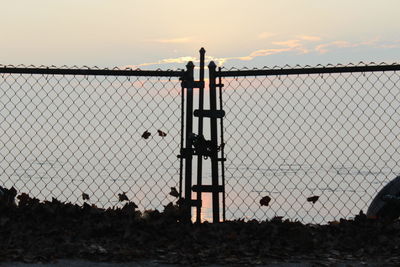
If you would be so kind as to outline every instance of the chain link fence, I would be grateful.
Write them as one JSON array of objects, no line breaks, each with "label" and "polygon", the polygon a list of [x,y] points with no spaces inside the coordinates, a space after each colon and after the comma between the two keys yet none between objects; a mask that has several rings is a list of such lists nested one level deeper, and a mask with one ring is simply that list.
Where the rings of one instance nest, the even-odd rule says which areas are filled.
[{"label": "chain link fence", "polygon": [[[347,66],[326,66],[337,70],[327,74],[324,68],[284,68],[281,73],[267,73],[271,69],[248,70],[223,70],[216,75],[222,77],[223,95],[225,152],[226,216],[228,220],[243,218],[263,220],[279,216],[308,223],[321,223],[353,216],[361,210],[365,211],[379,189],[399,173],[400,149],[400,71],[377,70],[371,71],[339,71]],[[127,192],[128,198],[136,203],[140,210],[161,208],[175,198],[169,195],[170,187],[179,187],[179,152],[181,133],[181,84],[179,79],[185,72],[173,71],[108,70],[19,66],[0,66],[0,184],[6,187],[15,186],[18,192],[26,192],[41,199],[56,199],[83,204],[82,193],[88,194],[92,203],[100,207],[118,206],[118,193]],[[260,199],[268,195],[271,200],[268,206],[260,206]],[[208,214],[211,209],[209,201],[203,201],[203,213]],[[313,196],[319,197],[315,204],[306,199]]]},{"label": "chain link fence", "polygon": [[[243,218],[264,220],[278,216],[310,223],[320,223],[354,216],[362,210],[366,212],[368,206],[381,187],[400,173],[400,72],[380,70],[369,72],[347,72],[346,65],[333,67],[332,73],[324,73],[324,67],[311,69],[305,68],[297,68],[299,74],[261,74],[271,69],[255,70],[224,70],[218,75],[222,76],[224,105],[226,116],[224,123],[226,144],[225,151],[227,159],[226,168],[226,195],[227,219]],[[271,200],[268,206],[260,206],[260,199],[265,196],[269,196]],[[281,73],[297,72],[295,69],[284,68]],[[313,196],[319,197],[315,203],[306,199]],[[340,72],[339,68],[346,70],[346,72]]]},{"label": "chain link fence", "polygon": [[42,67],[1,66],[0,83],[0,184],[7,187],[13,186],[20,192],[25,192],[42,200],[54,197],[62,201],[69,201],[75,203],[83,203],[82,193],[89,194],[90,202],[100,207],[112,207],[118,204],[118,193],[127,192],[128,198],[136,203],[141,210],[159,208],[173,200],[168,194],[171,186],[178,186],[179,164],[176,156],[179,150],[181,105],[179,71],[160,71],[146,72],[138,70],[110,70],[66,68],[59,69]]}]

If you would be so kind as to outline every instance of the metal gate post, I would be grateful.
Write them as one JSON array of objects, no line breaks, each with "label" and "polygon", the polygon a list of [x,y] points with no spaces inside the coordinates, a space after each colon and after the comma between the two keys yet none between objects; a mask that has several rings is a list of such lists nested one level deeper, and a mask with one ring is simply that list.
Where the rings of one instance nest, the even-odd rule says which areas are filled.
[{"label": "metal gate post", "polygon": [[185,211],[185,221],[191,221],[192,191],[192,161],[193,157],[192,148],[192,140],[191,136],[193,132],[193,92],[194,70],[194,65],[191,60],[186,66],[186,74],[183,81],[186,86],[186,123],[185,146],[185,150],[184,154],[185,160],[185,203],[184,207]]},{"label": "metal gate post", "polygon": [[[201,48],[199,52],[200,52],[200,65],[199,78],[200,84],[202,84],[203,85],[199,87],[199,105],[198,109],[201,113],[202,112],[204,108],[204,74],[205,56],[205,52],[206,52],[204,48]],[[197,157],[197,185],[201,186],[202,184],[202,162],[203,158],[201,155]],[[203,136],[203,117],[200,116],[198,119],[198,134],[199,136]],[[196,222],[199,223],[201,222],[201,205],[199,205],[196,210]],[[202,198],[202,192],[198,190],[197,195],[197,199],[201,204]]]},{"label": "metal gate post", "polygon": [[[182,81],[182,134],[185,129],[185,145],[184,149],[181,135],[181,153],[179,157],[185,161],[184,201],[182,201],[184,214],[183,222],[191,222],[191,208],[196,206],[196,222],[201,223],[202,193],[212,193],[212,200],[213,222],[220,222],[220,199],[219,194],[224,192],[224,185],[219,185],[218,162],[226,160],[223,153],[223,136],[221,135],[221,145],[218,147],[218,140],[217,119],[222,119],[226,115],[222,108],[222,98],[220,98],[220,110],[217,109],[217,87],[222,88],[221,80],[217,85],[216,80],[218,76],[216,72],[216,65],[213,61],[208,65],[210,80],[209,84],[210,92],[210,110],[204,110],[204,61],[205,51],[202,47],[200,51],[200,77],[199,81],[194,81],[194,66],[193,62],[189,62],[186,66],[186,71]],[[211,161],[211,185],[203,185],[202,180],[202,162],[203,158],[209,158]],[[211,140],[206,140],[203,135],[203,118],[210,118],[210,130]],[[192,164],[194,155],[198,157],[197,162],[197,184],[192,186]],[[193,100],[194,96],[193,92],[194,88],[199,89],[199,108],[193,111]],[[193,118],[198,116],[198,134],[193,133]],[[184,113],[184,93],[186,93],[186,117],[183,119]],[[196,199],[192,199],[192,192],[196,192]],[[221,151],[222,157],[218,158],[219,151]],[[223,125],[221,120],[221,134],[223,130]],[[183,121],[187,122],[184,130]],[[183,166],[181,162],[181,175]],[[220,96],[222,92],[220,89]]]},{"label": "metal gate post", "polygon": [[[226,159],[223,157],[225,156],[224,149],[225,145],[224,136],[224,129],[223,118],[221,118],[220,121],[220,132],[221,130],[220,137],[220,142],[221,162],[221,168],[222,188],[222,218],[224,222],[226,219],[226,204],[225,200],[226,196],[225,187],[225,165],[224,163]],[[223,88],[222,79],[220,75],[218,75],[219,93],[219,106],[220,110],[223,110],[222,89]],[[221,67],[218,68],[218,73],[222,72],[221,71]]]},{"label": "metal gate post", "polygon": [[[212,200],[213,218],[213,222],[215,223],[219,222],[220,215],[219,208],[219,192],[217,189],[219,186],[218,179],[219,181],[218,172],[218,147],[217,124],[217,116],[210,116],[211,140],[211,156],[210,154],[211,161],[212,183]],[[216,112],[217,110],[216,80],[216,64],[212,61],[208,64],[209,72],[209,80],[210,108],[210,112]]]}]

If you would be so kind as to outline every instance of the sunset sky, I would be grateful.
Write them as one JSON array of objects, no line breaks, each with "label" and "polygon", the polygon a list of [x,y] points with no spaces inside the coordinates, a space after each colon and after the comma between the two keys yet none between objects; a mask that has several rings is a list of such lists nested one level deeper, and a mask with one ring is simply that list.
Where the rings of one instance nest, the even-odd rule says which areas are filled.
[{"label": "sunset sky", "polygon": [[228,67],[255,67],[279,65],[356,63],[360,61],[369,62],[400,62],[400,31],[399,0],[274,0],[205,0],[201,1],[173,0],[19,0],[2,2],[0,21],[1,25],[0,64],[68,65],[109,67],[120,66],[139,67],[143,69],[168,68],[182,68],[188,60],[197,61],[199,47],[206,47],[208,59]]}]

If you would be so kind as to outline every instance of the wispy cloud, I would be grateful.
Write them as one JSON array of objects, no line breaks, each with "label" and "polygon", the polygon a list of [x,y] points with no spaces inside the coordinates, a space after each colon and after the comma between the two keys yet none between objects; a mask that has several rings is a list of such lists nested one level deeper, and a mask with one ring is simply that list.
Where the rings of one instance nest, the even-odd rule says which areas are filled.
[{"label": "wispy cloud", "polygon": [[[326,42],[322,42],[322,38],[317,36],[303,35],[299,36],[296,36],[296,39],[277,41],[270,42],[272,48],[259,49],[251,52],[247,55],[230,57],[218,57],[206,56],[206,61],[215,61],[218,65],[222,65],[229,61],[235,60],[244,61],[249,61],[259,57],[263,57],[285,53],[307,54],[312,52],[320,54],[324,54],[336,49],[342,49],[360,47],[390,48],[396,48],[400,47],[400,40],[385,42],[380,41],[379,38],[374,38],[366,41],[358,42],[352,42],[341,40]],[[199,62],[199,58],[188,56],[183,57],[171,58],[157,60],[159,61],[144,63],[133,66],[127,66],[125,67],[138,68],[148,66],[168,64],[186,64],[188,61]]]},{"label": "wispy cloud", "polygon": [[127,65],[122,67],[125,68],[130,68],[134,69],[149,66],[159,65],[170,64],[182,64],[186,63],[190,61],[196,61],[198,60],[194,57],[186,56],[182,57],[172,58],[163,59],[153,62],[144,63],[136,65]]},{"label": "wispy cloud", "polygon": [[380,44],[380,47],[385,48],[389,48],[389,49],[393,48],[397,48],[400,47],[400,40],[396,40],[394,41]]},{"label": "wispy cloud", "polygon": [[233,59],[236,59],[248,61],[253,59],[257,57],[261,57],[268,56],[285,52],[291,51],[293,49],[289,48],[273,48],[269,49],[265,49],[257,50],[252,52],[247,56],[237,57]]},{"label": "wispy cloud", "polygon": [[306,51],[309,52],[306,49],[298,47],[284,47],[282,48],[276,48],[262,49],[251,52],[250,54],[245,56],[229,57],[218,57],[220,58],[214,57],[207,57],[207,60],[211,60],[215,62],[219,65],[222,65],[228,61],[233,60],[249,61],[252,60],[257,57],[262,57],[293,51],[297,51],[303,53]]},{"label": "wispy cloud", "polygon": [[333,41],[325,43],[321,43],[322,38],[317,36],[312,36],[304,35],[302,36],[298,36],[297,35],[298,39],[291,39],[283,41],[277,41],[270,43],[276,47],[274,48],[260,49],[252,52],[246,56],[234,57],[218,58],[219,62],[225,63],[226,61],[233,60],[239,60],[248,61],[258,57],[262,57],[284,53],[295,52],[299,54],[305,54],[310,53],[314,51],[320,54],[328,53],[330,51],[335,49],[339,49],[361,47],[391,48],[395,48],[400,47],[400,40],[389,42],[380,42],[379,38],[374,38],[366,41],[358,42],[352,42],[341,40]]},{"label": "wispy cloud", "polygon": [[341,48],[353,46],[348,42],[346,41],[335,41],[327,43],[317,45],[314,50],[321,54],[324,54],[330,51],[330,49],[335,47],[337,48]]},{"label": "wispy cloud", "polygon": [[306,54],[309,53],[309,50],[301,40],[295,39],[290,40],[277,42],[273,42],[272,44],[283,47],[287,47],[288,49],[285,51],[295,51],[302,54]]},{"label": "wispy cloud", "polygon": [[294,48],[302,46],[301,42],[299,41],[301,40],[294,39],[290,40],[282,41],[272,42],[272,44],[279,46],[287,47],[292,48]]},{"label": "wispy cloud", "polygon": [[378,44],[379,38],[375,38],[373,39],[361,42],[356,42],[354,43],[342,40],[329,42],[327,43],[320,44],[315,47],[315,51],[316,51],[321,54],[324,54],[336,48],[353,48],[357,47],[366,46],[379,47],[380,45]]},{"label": "wispy cloud", "polygon": [[[271,43],[275,46],[279,46],[276,48],[272,48],[262,49],[256,50],[245,56],[227,57],[216,57],[206,56],[206,61],[215,61],[218,65],[222,65],[228,61],[232,60],[236,60],[249,61],[257,57],[261,57],[278,54],[286,52],[295,51],[299,53],[307,53],[310,51],[303,46],[299,40],[289,40],[285,41],[275,42]],[[123,67],[134,68],[139,68],[149,66],[178,63],[176,64],[183,64],[189,61],[198,62],[200,59],[193,57],[188,56],[184,57],[170,58],[160,60],[155,62],[141,63],[143,64],[125,66]]]},{"label": "wispy cloud", "polygon": [[217,65],[221,66],[222,65],[228,61],[237,58],[235,57],[218,57],[206,56],[206,61],[214,61]]}]

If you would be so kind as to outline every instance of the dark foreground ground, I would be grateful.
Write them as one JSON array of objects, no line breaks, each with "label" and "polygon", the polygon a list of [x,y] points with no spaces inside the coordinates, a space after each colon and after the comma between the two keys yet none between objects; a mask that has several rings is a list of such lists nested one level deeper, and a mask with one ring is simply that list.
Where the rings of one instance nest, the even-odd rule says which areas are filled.
[{"label": "dark foreground ground", "polygon": [[144,264],[225,265],[258,265],[275,263],[284,264],[275,266],[290,266],[283,263],[298,262],[327,265],[347,262],[360,264],[367,263],[382,265],[400,265],[400,221],[387,222],[375,219],[367,219],[364,214],[356,216],[354,220],[345,220],[327,225],[304,225],[298,222],[292,222],[276,219],[261,222],[255,221],[246,222],[240,221],[233,221],[217,224],[183,224],[178,222],[180,217],[179,208],[171,204],[161,213],[156,211],[144,212],[135,211],[134,204],[127,204],[124,208],[103,210],[86,204],[82,206],[61,203],[55,199],[51,202],[40,202],[25,196],[19,198],[19,205],[0,205],[0,263],[22,262],[35,263],[54,263],[61,259],[78,260],[86,260],[98,262],[144,262]]}]

